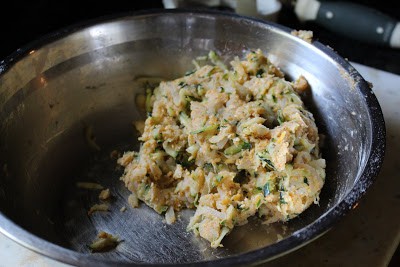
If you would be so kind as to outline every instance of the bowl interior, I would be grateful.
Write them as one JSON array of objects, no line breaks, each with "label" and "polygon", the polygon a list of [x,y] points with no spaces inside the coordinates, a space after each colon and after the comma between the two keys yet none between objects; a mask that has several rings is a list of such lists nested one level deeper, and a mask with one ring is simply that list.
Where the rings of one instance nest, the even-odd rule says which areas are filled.
[{"label": "bowl interior", "polygon": [[[79,253],[88,258],[93,257],[87,246],[100,230],[111,232],[125,240],[113,251],[95,255],[97,259],[111,259],[121,262],[175,263],[204,261],[241,254],[274,244],[322,218],[340,203],[360,178],[370,154],[372,128],[370,111],[365,100],[365,93],[358,88],[357,73],[349,73],[349,66],[337,63],[339,56],[318,44],[312,45],[292,35],[285,29],[276,25],[223,14],[167,12],[120,17],[80,27],[50,42],[46,39],[30,47],[0,77],[0,162],[3,170],[0,179],[0,208],[4,217],[38,237],[49,242]],[[327,161],[326,183],[320,196],[320,204],[312,206],[297,218],[285,224],[263,225],[256,219],[232,232],[223,243],[225,248],[211,249],[207,243],[184,230],[193,211],[182,211],[177,224],[165,225],[162,217],[142,204],[138,209],[129,208],[127,201],[128,191],[119,179],[122,171],[110,156],[112,150],[138,149],[137,134],[132,125],[133,121],[146,118],[144,111],[136,105],[137,96],[144,93],[142,80],[148,77],[177,78],[193,67],[191,59],[214,50],[221,54],[227,63],[235,56],[240,57],[250,50],[261,48],[287,75],[287,79],[295,79],[302,73],[311,85],[312,91],[305,101],[309,109],[314,113],[320,132],[326,136],[322,154]],[[76,189],[76,181],[93,181],[110,188],[113,196],[109,213],[96,213],[88,218],[87,211],[90,206],[98,202],[98,191]],[[90,132],[95,136],[100,152],[88,145],[86,137]],[[41,251],[50,256],[52,251]],[[124,205],[128,211],[119,211]]]}]

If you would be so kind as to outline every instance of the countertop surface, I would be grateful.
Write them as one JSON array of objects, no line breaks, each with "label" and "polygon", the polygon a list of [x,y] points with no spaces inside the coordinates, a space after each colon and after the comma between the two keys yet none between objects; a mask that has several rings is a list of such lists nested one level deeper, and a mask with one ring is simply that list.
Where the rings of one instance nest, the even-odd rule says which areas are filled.
[{"label": "countertop surface", "polygon": [[[346,216],[333,228],[323,236],[303,247],[295,251],[264,264],[261,266],[356,266],[370,266],[383,267],[388,265],[400,241],[400,163],[397,153],[400,149],[399,135],[400,131],[400,76],[395,74],[352,62],[351,63],[366,80],[373,84],[373,90],[381,105],[384,115],[387,133],[387,148],[383,167],[376,181],[361,200],[357,208],[353,210]],[[69,266],[38,254],[22,246],[0,234],[0,266],[24,266],[41,267],[45,266],[62,267]]]}]

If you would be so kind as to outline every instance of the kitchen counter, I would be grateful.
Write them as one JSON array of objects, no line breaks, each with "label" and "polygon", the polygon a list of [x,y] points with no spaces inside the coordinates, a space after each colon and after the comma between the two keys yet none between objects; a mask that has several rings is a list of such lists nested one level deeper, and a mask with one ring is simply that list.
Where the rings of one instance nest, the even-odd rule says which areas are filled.
[{"label": "kitchen counter", "polygon": [[[357,208],[353,210],[326,234],[305,246],[293,252],[262,265],[270,267],[287,266],[366,266],[383,267],[388,265],[400,241],[400,166],[399,157],[396,153],[400,150],[400,141],[399,137],[400,129],[400,76],[352,62],[353,66],[361,73],[365,79],[373,84],[373,89],[381,105],[385,118],[387,133],[387,146],[385,159],[382,170],[376,181],[361,200]],[[45,266],[62,267],[70,266],[40,255],[20,245],[0,234],[0,267],[7,266],[20,266],[41,267]]]}]

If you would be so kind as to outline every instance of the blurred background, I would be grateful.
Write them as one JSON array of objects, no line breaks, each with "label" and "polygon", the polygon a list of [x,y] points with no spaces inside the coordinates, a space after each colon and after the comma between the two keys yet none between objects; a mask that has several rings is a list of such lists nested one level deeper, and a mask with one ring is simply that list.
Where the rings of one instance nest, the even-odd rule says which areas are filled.
[{"label": "blurred background", "polygon": [[[0,48],[0,58],[3,59],[19,48],[41,36],[82,21],[112,14],[123,12],[154,8],[161,8],[177,6],[215,9],[255,16],[273,21],[294,29],[313,30],[315,39],[331,47],[344,57],[355,62],[397,74],[400,74],[400,48],[392,48],[388,43],[387,31],[392,31],[391,25],[375,28],[370,32],[362,33],[364,27],[374,27],[373,23],[375,15],[390,19],[392,23],[400,20],[400,1],[385,1],[352,0],[347,1],[327,0],[237,0],[167,0],[125,1],[118,0],[108,1],[56,1],[39,0],[35,1],[13,1],[7,3],[8,7],[2,9],[0,16],[1,41]],[[315,5],[318,1],[321,14],[315,20],[310,19],[304,20],[305,13],[310,13]],[[367,12],[357,12],[358,5],[367,8]],[[298,15],[295,10],[300,5],[306,6]],[[273,16],[266,14],[276,7],[278,3],[278,8]],[[258,14],[254,6],[258,3],[261,9]],[[367,41],[360,39],[358,35],[364,37]],[[334,13],[330,14],[329,8],[333,9]],[[386,38],[386,43],[382,42],[382,37]],[[348,7],[349,3],[357,6]],[[328,23],[332,22],[330,26],[323,25]],[[400,35],[400,25],[398,31]],[[396,40],[400,43],[400,39]]]}]

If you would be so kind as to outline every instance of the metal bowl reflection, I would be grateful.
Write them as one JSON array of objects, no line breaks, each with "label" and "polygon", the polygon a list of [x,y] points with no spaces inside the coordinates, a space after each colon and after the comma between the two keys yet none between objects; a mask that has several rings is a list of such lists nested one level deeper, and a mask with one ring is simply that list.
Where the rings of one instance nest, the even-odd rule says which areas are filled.
[{"label": "metal bowl reflection", "polygon": [[[308,43],[290,34],[290,29],[273,23],[225,13],[187,10],[162,10],[130,14],[125,14],[75,25],[37,40],[7,58],[1,65],[0,88],[0,159],[3,169],[0,179],[0,231],[17,242],[35,251],[55,259],[75,265],[132,265],[144,263],[173,265],[178,263],[226,266],[264,262],[293,250],[316,238],[331,228],[337,220],[344,216],[372,184],[382,164],[385,147],[385,126],[379,103],[366,82],[352,66],[331,49],[318,42]],[[134,80],[140,76],[180,77],[191,65],[191,59],[215,49],[228,61],[234,57],[260,47],[291,79],[303,74],[312,86],[312,93],[306,103],[315,116],[318,127],[327,136],[325,147],[322,152],[327,161],[327,176],[319,206],[314,206],[287,224],[261,225],[255,220],[244,226],[239,227],[226,238],[223,249],[210,249],[209,244],[184,231],[192,211],[181,212],[179,221],[173,225],[165,225],[160,216],[143,205],[138,209],[120,213],[120,208],[127,205],[126,200],[129,193],[119,179],[120,172],[109,158],[109,152],[116,148],[133,148],[138,145],[130,122],[145,116],[135,104],[136,95],[143,93],[143,88]],[[86,217],[87,208],[96,201],[97,194],[82,194],[73,186],[76,181],[83,178],[97,180],[111,189],[115,196],[109,213],[101,216]],[[111,231],[125,240],[115,251],[100,254],[91,254],[86,246],[100,230]],[[102,151],[95,153],[86,145],[83,130],[92,127]]]}]

